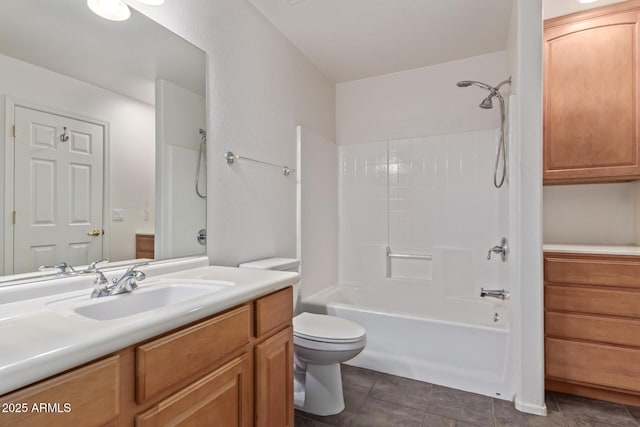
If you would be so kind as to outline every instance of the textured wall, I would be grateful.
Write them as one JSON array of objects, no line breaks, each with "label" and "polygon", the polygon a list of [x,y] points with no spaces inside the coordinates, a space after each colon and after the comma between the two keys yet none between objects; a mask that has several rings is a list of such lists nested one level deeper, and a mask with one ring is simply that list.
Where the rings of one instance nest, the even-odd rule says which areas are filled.
[{"label": "textured wall", "polygon": [[139,5],[134,6],[204,50],[208,55],[208,92],[207,97],[208,117],[208,192],[207,211],[208,241],[207,252],[213,264],[236,265],[243,261],[272,256],[296,256],[296,176],[285,177],[276,168],[240,161],[228,167],[222,157],[228,149],[238,154],[292,167],[296,164],[296,125],[301,125],[330,140],[335,140],[335,87],[311,63],[248,2],[237,0],[194,0],[189,2],[173,1],[156,8]]}]

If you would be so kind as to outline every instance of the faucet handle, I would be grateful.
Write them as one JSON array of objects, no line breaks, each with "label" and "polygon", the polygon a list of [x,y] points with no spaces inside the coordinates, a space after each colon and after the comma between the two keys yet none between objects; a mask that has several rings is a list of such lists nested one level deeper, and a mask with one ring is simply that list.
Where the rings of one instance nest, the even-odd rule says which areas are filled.
[{"label": "faucet handle", "polygon": [[491,258],[492,253],[500,254],[502,262],[506,261],[509,249],[507,240],[504,236],[501,240],[500,245],[497,245],[489,249],[487,257],[487,260],[490,260]]},{"label": "faucet handle", "polygon": [[43,265],[38,267],[38,271],[43,271],[51,269],[55,269],[59,271],[56,272],[60,274],[67,272],[75,272],[75,270],[72,266],[65,262],[61,262],[52,266],[47,266]]},{"label": "faucet handle", "polygon": [[107,258],[102,259],[96,260],[90,263],[87,269],[89,271],[93,271],[97,270],[97,264],[104,262],[108,262],[110,260]]},{"label": "faucet handle", "polygon": [[150,263],[147,261],[145,262],[137,263],[130,266],[126,271],[126,273],[129,273],[133,271],[137,268],[143,266],[147,265]]}]

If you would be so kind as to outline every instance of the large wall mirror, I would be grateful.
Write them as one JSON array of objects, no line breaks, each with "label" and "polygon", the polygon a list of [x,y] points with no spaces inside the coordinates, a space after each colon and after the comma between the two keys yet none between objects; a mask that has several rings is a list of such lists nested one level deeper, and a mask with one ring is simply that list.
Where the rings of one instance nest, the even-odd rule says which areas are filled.
[{"label": "large wall mirror", "polygon": [[205,253],[205,246],[197,238],[198,232],[205,228],[206,190],[205,53],[152,20],[133,10],[130,19],[120,22],[108,21],[92,13],[84,0],[0,0],[0,162],[3,172],[0,176],[0,243],[0,282],[12,275],[37,271],[39,267],[66,262],[72,265],[85,265],[95,260],[107,258],[112,262],[131,260],[137,257],[161,259]]}]

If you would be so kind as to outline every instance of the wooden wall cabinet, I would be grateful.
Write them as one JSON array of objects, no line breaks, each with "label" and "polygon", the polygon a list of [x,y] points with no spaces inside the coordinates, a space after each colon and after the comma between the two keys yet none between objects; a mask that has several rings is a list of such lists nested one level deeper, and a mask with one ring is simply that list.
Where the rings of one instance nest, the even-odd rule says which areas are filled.
[{"label": "wooden wall cabinet", "polygon": [[143,258],[154,259],[155,257],[155,234],[135,234],[136,242],[136,258],[139,259]]},{"label": "wooden wall cabinet", "polygon": [[544,167],[543,176],[545,184],[563,184],[597,182],[610,182],[640,179],[640,138],[638,123],[638,107],[640,100],[640,78],[638,67],[640,48],[640,1],[633,0],[545,21],[544,38]]},{"label": "wooden wall cabinet", "polygon": [[545,253],[544,259],[545,277],[545,372],[547,389],[578,395],[640,406],[640,257],[622,256]]},{"label": "wooden wall cabinet", "polygon": [[[112,426],[159,427],[171,425],[242,427],[260,426],[293,427],[293,385],[292,288],[287,288],[117,352],[102,359],[0,397],[0,405],[29,404],[24,411],[0,414],[0,427],[33,426]],[[59,413],[39,413],[32,410],[33,403],[59,403]],[[65,403],[69,403],[69,410],[65,412]]]}]

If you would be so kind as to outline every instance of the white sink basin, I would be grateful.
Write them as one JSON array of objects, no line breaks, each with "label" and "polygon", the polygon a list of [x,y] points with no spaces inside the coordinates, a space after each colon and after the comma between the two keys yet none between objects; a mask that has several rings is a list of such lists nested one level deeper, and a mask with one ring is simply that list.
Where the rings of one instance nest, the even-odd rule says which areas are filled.
[{"label": "white sink basin", "polygon": [[196,302],[201,298],[229,287],[230,282],[217,282],[225,284],[211,284],[177,283],[170,284],[161,283],[151,286],[141,287],[129,293],[91,299],[85,297],[60,300],[47,304],[51,309],[79,315],[88,318],[96,320],[112,320],[134,315],[190,301]]}]

